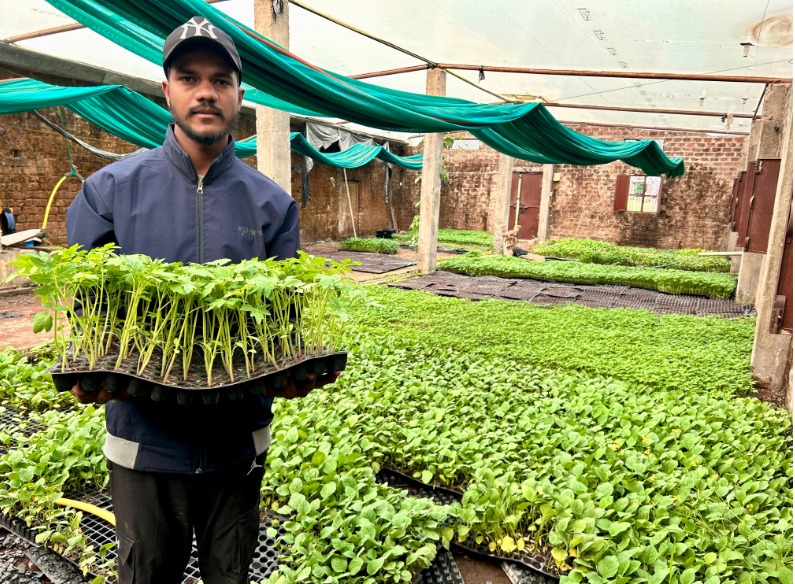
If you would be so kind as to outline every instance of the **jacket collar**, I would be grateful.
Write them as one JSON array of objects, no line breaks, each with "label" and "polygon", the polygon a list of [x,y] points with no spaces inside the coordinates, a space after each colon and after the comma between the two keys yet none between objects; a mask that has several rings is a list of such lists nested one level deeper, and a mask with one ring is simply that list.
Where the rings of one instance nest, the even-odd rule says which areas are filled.
[{"label": "jacket collar", "polygon": [[[193,163],[188,155],[177,142],[174,132],[174,124],[169,124],[165,139],[162,148],[169,159],[189,180],[195,180],[197,176]],[[234,139],[230,134],[228,144],[213,162],[205,178],[205,183],[229,169],[234,165],[236,157],[234,151]]]}]

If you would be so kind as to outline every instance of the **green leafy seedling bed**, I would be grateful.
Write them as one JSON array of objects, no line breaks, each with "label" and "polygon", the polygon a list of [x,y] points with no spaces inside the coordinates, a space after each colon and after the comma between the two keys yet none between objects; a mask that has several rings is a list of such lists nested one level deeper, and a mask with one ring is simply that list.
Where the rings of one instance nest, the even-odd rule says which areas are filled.
[{"label": "green leafy seedling bed", "polygon": [[116,355],[109,354],[100,358],[92,368],[84,356],[65,364],[57,363],[48,370],[58,391],[68,391],[79,381],[85,390],[93,393],[99,391],[103,386],[113,395],[126,388],[130,396],[137,397],[148,397],[157,402],[174,401],[182,405],[201,403],[208,405],[217,404],[222,395],[228,401],[238,401],[247,393],[262,395],[267,387],[271,387],[277,392],[287,385],[289,376],[298,381],[305,380],[310,373],[320,375],[345,371],[348,353],[344,351],[328,351],[318,354],[298,356],[288,359],[282,359],[277,362],[278,367],[268,362],[260,361],[247,373],[242,359],[234,366],[235,376],[230,376],[224,367],[216,364],[212,383],[207,383],[203,365],[197,361],[186,378],[163,379],[159,374],[161,367],[160,358],[155,357],[143,372],[139,374],[136,367],[138,360],[135,355],[123,360],[120,367],[116,367]]},{"label": "green leafy seedling bed", "polygon": [[[508,553],[497,548],[493,551],[486,545],[477,543],[470,537],[467,541],[451,541],[451,546],[461,552],[476,558],[491,562],[497,560],[508,561],[529,568],[534,571],[556,579],[560,578],[561,574],[552,557],[539,551],[526,550]],[[381,469],[380,476],[391,486],[398,488],[404,488],[409,487],[409,492],[414,496],[431,498],[441,504],[449,504],[451,500],[461,502],[462,492],[460,488],[450,488],[442,486],[431,485],[411,475],[410,471],[398,470],[392,467],[386,466]],[[405,484],[401,486],[395,482]]]}]

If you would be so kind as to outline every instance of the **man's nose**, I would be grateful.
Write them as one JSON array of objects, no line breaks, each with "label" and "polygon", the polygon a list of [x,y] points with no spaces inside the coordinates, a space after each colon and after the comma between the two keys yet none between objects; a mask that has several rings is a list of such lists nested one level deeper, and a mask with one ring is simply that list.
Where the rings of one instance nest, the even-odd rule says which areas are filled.
[{"label": "man's nose", "polygon": [[200,82],[196,93],[196,99],[199,100],[213,100],[213,101],[217,99],[217,94],[215,84],[210,80],[205,80]]}]

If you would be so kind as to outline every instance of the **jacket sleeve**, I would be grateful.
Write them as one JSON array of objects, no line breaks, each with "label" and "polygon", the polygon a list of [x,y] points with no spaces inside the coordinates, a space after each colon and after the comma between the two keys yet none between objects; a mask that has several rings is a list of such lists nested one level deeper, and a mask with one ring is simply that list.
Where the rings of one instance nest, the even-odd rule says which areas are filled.
[{"label": "jacket sleeve", "polygon": [[67,240],[69,245],[79,244],[88,250],[108,243],[115,242],[115,237],[112,212],[99,195],[90,178],[83,183],[77,196],[67,210],[67,218],[66,222]]},{"label": "jacket sleeve", "polygon": [[274,257],[280,260],[297,257],[297,253],[300,245],[299,225],[298,216],[298,208],[294,200],[290,196],[290,200],[285,213],[283,222],[276,234],[267,246],[267,257]]}]

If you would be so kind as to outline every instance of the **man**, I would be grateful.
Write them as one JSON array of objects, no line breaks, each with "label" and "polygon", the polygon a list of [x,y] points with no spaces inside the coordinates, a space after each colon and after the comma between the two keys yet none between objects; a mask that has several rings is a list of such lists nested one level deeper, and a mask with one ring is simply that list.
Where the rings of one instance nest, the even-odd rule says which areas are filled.
[{"label": "man", "polygon": [[[173,118],[163,146],[105,167],[88,178],[67,213],[68,242],[90,248],[114,241],[123,253],[141,253],[168,261],[205,262],[225,257],[236,262],[250,257],[282,259],[295,256],[299,245],[298,210],[292,198],[269,179],[235,157],[231,132],[243,102],[241,59],[231,38],[202,17],[195,17],[171,33],[164,44],[163,63],[166,79],[161,86]],[[248,570],[258,541],[260,491],[265,457],[270,442],[271,396],[299,397],[334,380],[334,374],[299,382],[292,380],[278,393],[270,386],[263,397],[251,394],[236,402],[222,400],[215,406],[182,406],[106,392],[89,393],[78,383],[71,391],[82,402],[106,403],[107,434],[104,451],[109,461],[111,492],[117,524],[119,581],[123,584],[168,584],[180,582],[189,558],[194,531],[198,546],[200,571],[204,584],[249,583]]]}]

